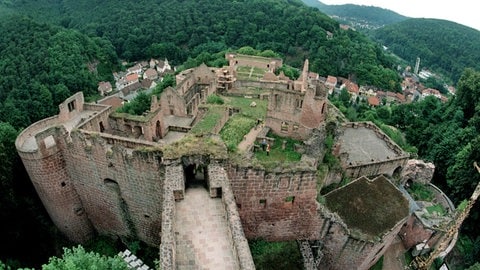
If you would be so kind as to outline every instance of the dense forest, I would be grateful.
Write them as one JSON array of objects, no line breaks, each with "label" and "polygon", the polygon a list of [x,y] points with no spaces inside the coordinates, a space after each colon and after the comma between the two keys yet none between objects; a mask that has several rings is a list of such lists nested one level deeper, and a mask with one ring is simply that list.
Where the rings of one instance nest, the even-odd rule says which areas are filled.
[{"label": "dense forest", "polygon": [[[380,47],[357,32],[340,30],[338,23],[324,14],[313,8],[308,8],[299,0],[281,0],[224,1],[218,0],[204,1],[157,1],[151,0],[133,1],[97,1],[93,4],[89,1],[75,1],[69,0],[55,1],[42,0],[38,1],[16,1],[8,7],[37,20],[76,29],[90,36],[100,37],[110,41],[114,46],[119,57],[130,61],[155,57],[166,57],[175,64],[179,64],[191,57],[197,57],[200,53],[210,54],[229,49],[250,46],[261,51],[269,49],[281,54],[291,66],[301,67],[304,59],[309,57],[312,70],[324,76],[334,74],[345,77],[354,74],[359,82],[392,90],[399,89],[399,77],[389,69],[394,65],[392,58],[385,57]],[[327,32],[332,33],[331,38],[327,38]],[[365,75],[375,73],[375,78]]]},{"label": "dense forest", "polygon": [[371,26],[373,28],[378,28],[387,25],[400,22],[409,18],[390,10],[377,7],[373,6],[367,6],[350,4],[336,5],[327,5],[322,3],[317,0],[302,0],[306,5],[317,8],[321,11],[329,15],[334,16],[340,17],[342,21],[348,24],[350,22],[356,23],[360,23]]},{"label": "dense forest", "polygon": [[426,68],[444,75],[451,80],[452,83],[456,83],[460,77],[464,69],[470,67],[478,70],[480,67],[480,32],[472,28],[449,21],[434,19],[410,19],[398,23],[386,26],[377,30],[373,34],[374,38],[389,48],[392,52],[413,65],[414,65],[417,57],[421,57],[421,67]]},{"label": "dense forest", "polygon": [[[2,221],[0,260],[14,266],[36,267],[46,262],[48,257],[61,253],[61,247],[67,244],[58,233],[46,214],[16,153],[14,141],[19,131],[36,121],[57,113],[57,105],[67,97],[78,91],[83,91],[90,100],[94,100],[98,81],[112,80],[111,72],[121,69],[120,60],[135,61],[156,57],[167,58],[176,65],[208,62],[215,65],[224,63],[216,60],[225,52],[248,46],[257,51],[272,51],[279,54],[289,65],[300,68],[304,59],[309,58],[312,70],[323,76],[330,75],[354,78],[359,84],[367,84],[393,91],[400,91],[400,77],[392,68],[397,66],[396,59],[385,55],[381,47],[359,32],[340,30],[338,23],[316,9],[304,6],[299,0],[239,0],[233,1],[207,0],[195,1],[191,0],[89,1],[59,0],[15,1],[2,0],[0,4],[0,131],[0,217]],[[474,70],[468,70],[461,76],[466,63],[456,63],[451,56],[447,60],[455,67],[452,78],[460,78],[458,96],[445,105],[432,98],[415,104],[383,107],[373,110],[362,104],[343,104],[352,120],[366,119],[394,126],[403,131],[408,142],[417,148],[419,157],[435,162],[437,166],[435,182],[447,191],[457,203],[469,195],[475,182],[480,180],[470,163],[478,158],[480,122],[476,106],[480,101],[480,75]],[[478,206],[469,219],[464,231],[470,248],[465,253],[469,263],[479,258],[480,238],[472,225],[480,219]],[[465,57],[477,58],[479,53],[472,52]],[[429,39],[444,38],[438,33]],[[430,49],[438,54],[444,54],[438,49]],[[445,64],[431,62],[429,66]],[[463,45],[471,43],[464,40]]]}]

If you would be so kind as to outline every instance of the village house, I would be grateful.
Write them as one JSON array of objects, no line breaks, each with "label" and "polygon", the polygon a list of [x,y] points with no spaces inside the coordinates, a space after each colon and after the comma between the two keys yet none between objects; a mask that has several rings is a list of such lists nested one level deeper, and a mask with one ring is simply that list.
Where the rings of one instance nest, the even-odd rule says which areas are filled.
[{"label": "village house", "polygon": [[108,82],[101,81],[103,82],[99,82],[98,87],[98,91],[102,97],[103,96],[106,94],[111,92],[112,91],[112,87],[111,83],[107,81]]},{"label": "village house", "polygon": [[143,71],[142,66],[139,64],[137,64],[127,69],[127,73],[129,74],[134,73],[138,75],[141,75]]},{"label": "village house", "polygon": [[440,99],[441,99],[442,96],[440,92],[436,89],[431,88],[427,88],[427,89],[422,90],[422,98],[424,98],[428,96],[434,96]]},{"label": "village house", "polygon": [[144,81],[146,79],[151,80],[153,81],[158,79],[158,74],[156,70],[152,68],[149,68],[144,72],[143,77]]},{"label": "village house", "polygon": [[328,75],[326,80],[325,85],[327,87],[329,95],[330,94],[332,94],[337,84],[337,78],[333,76]]},{"label": "village house", "polygon": [[369,106],[374,107],[376,107],[380,105],[380,99],[379,101],[378,97],[374,96],[371,96],[367,98],[367,102]]},{"label": "village house", "polygon": [[350,95],[352,100],[355,100],[359,95],[359,86],[355,83],[349,80],[347,80],[341,85],[340,89],[346,88],[346,89]]},{"label": "village house", "polygon": [[117,90],[121,90],[129,86],[139,82],[139,78],[137,73],[131,73],[126,76],[121,78],[118,81],[117,79],[116,86]]}]

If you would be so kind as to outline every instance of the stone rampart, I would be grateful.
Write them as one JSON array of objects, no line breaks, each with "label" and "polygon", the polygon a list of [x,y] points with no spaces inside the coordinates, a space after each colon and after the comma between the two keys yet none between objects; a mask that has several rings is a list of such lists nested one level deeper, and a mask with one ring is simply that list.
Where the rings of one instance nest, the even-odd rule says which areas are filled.
[{"label": "stone rampart", "polygon": [[61,125],[60,119],[56,115],[36,122],[25,129],[21,132],[17,138],[15,143],[16,147],[20,154],[25,153],[36,153],[38,148],[36,146],[36,140],[35,143],[35,148],[31,149],[25,145],[28,140],[32,138],[41,131],[54,126]]},{"label": "stone rampart", "polygon": [[214,163],[209,166],[210,183],[222,186],[222,192],[221,197],[225,208],[226,218],[227,219],[230,237],[230,243],[237,256],[238,264],[242,270],[256,269],[255,267],[248,243],[244,233],[234,196],[232,191],[230,182],[227,176],[226,172],[220,164]]},{"label": "stone rampart", "polygon": [[353,231],[348,228],[341,218],[324,207],[320,206],[319,214],[322,218],[323,222],[320,231],[320,241],[323,245],[322,252],[323,256],[319,262],[321,269],[363,269],[368,270],[381,257],[391,244],[405,222],[406,218],[398,222],[395,226],[375,240],[366,240],[359,236]]},{"label": "stone rampart", "polygon": [[232,184],[232,189],[234,194],[246,237],[250,239],[261,238],[271,241],[282,241],[302,239],[318,239],[320,222],[317,212],[316,193],[316,174],[314,170],[304,170],[280,172],[267,172],[263,169],[247,167],[239,167],[231,166],[227,171]]},{"label": "stone rampart", "polygon": [[161,220],[164,180],[164,170],[161,164],[161,152],[144,150],[130,150],[118,145],[109,145],[105,139],[97,134],[88,134],[78,131],[71,131],[72,141],[64,151],[64,157],[69,175],[82,202],[88,217],[98,233],[123,237],[135,237],[151,245],[158,245]]},{"label": "stone rampart", "polygon": [[[161,229],[161,241],[159,249],[160,263],[161,269],[171,270],[176,269],[176,251],[175,228],[175,204],[174,191],[170,185],[166,185],[163,191],[163,202],[161,214],[162,214]],[[171,168],[166,167],[165,179],[169,180],[173,178],[178,178],[178,172],[175,170],[176,166],[171,166]]]},{"label": "stone rampart", "polygon": [[26,169],[37,192],[52,220],[62,233],[66,235],[71,241],[83,242],[89,239],[93,234],[92,226],[84,210],[82,202],[79,197],[69,176],[63,153],[65,146],[62,139],[66,132],[64,128],[58,127],[52,127],[36,134],[36,139],[43,142],[47,138],[51,138],[52,142],[47,146],[44,142],[36,152],[27,153],[19,152]]},{"label": "stone rampart", "polygon": [[86,103],[84,106],[84,110],[98,111],[98,113],[93,116],[87,121],[79,125],[77,128],[89,130],[90,131],[103,132],[111,129],[109,125],[109,116],[113,111],[113,107],[104,105],[94,104],[90,104]]}]

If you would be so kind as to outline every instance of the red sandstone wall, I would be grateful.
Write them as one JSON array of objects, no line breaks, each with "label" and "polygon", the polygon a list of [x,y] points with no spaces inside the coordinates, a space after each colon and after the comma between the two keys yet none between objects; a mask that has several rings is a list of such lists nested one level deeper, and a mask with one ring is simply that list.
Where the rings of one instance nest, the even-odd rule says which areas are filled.
[{"label": "red sandstone wall", "polygon": [[[315,173],[311,171],[288,173],[265,173],[265,171],[248,168],[235,168],[231,167],[228,172],[238,209],[242,222],[246,237],[250,239],[261,238],[271,241],[278,241],[302,239],[317,239],[320,232],[320,223],[316,208],[316,182]],[[287,202],[285,199],[294,196],[293,202]]]},{"label": "red sandstone wall", "polygon": [[411,215],[406,223],[404,224],[399,233],[399,235],[405,248],[409,249],[420,243],[427,240],[429,245],[432,246],[436,243],[438,237],[432,237],[434,230],[425,227],[421,222],[415,215]]},{"label": "red sandstone wall", "polygon": [[310,128],[318,128],[320,124],[324,122],[326,115],[327,109],[326,98],[315,97],[315,89],[308,89],[305,94],[305,99],[304,97],[303,103],[302,110],[299,122],[303,125]]},{"label": "red sandstone wall", "polygon": [[81,132],[72,132],[73,141],[66,150],[65,157],[68,171],[78,193],[84,204],[85,211],[97,231],[101,233],[122,236],[135,236],[149,244],[156,245],[160,242],[159,235],[161,224],[162,202],[162,195],[164,171],[160,164],[160,157],[155,153],[138,153],[128,154],[124,148],[115,146],[111,149],[100,136],[92,136],[86,139]]},{"label": "red sandstone wall", "polygon": [[[48,213],[52,220],[62,233],[64,233],[70,240],[77,242],[84,242],[90,238],[93,233],[93,229],[88,219],[81,201],[67,172],[65,160],[61,150],[62,146],[60,145],[61,141],[57,140],[57,144],[47,149],[43,149],[43,155],[38,152],[31,153],[19,152],[26,169],[33,184]],[[45,133],[42,137],[53,133],[53,129]]]}]

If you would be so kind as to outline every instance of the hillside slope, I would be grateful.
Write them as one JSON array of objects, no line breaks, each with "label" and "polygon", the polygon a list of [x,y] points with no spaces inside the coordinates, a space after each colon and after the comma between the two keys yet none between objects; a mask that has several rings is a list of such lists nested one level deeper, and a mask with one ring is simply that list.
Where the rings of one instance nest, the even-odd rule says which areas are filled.
[{"label": "hillside slope", "polygon": [[393,52],[410,63],[413,67],[417,57],[421,57],[421,66],[442,73],[456,82],[465,68],[470,67],[478,70],[480,67],[480,32],[472,28],[449,21],[436,19],[410,19],[402,22],[386,26],[377,30],[373,34],[374,38],[386,46]]},{"label": "hillside slope", "polygon": [[375,85],[381,88],[393,90],[398,89],[400,80],[396,73],[389,68],[394,66],[393,60],[385,56],[379,46],[360,33],[340,29],[337,22],[318,10],[307,7],[299,0],[252,0],[248,1],[220,0],[172,0],[168,1],[142,0],[137,1],[125,0],[85,1],[63,0],[39,0],[34,2],[30,1],[17,1],[12,8],[16,11],[42,21],[77,29],[90,36],[97,36],[108,40],[115,46],[117,54],[122,58],[131,61],[156,57],[167,58],[177,65],[182,63],[190,57],[196,57],[201,54],[205,59],[209,59],[213,53],[249,46],[259,50],[273,50],[285,58],[287,63],[298,68],[302,67],[305,58],[310,60],[312,70],[323,76],[332,75],[357,78],[359,83]]},{"label": "hillside slope", "polygon": [[327,5],[317,0],[302,0],[306,5],[317,8],[321,11],[336,18],[339,22],[351,25],[359,29],[375,29],[387,25],[403,21],[409,18],[399,14],[390,10],[381,8],[379,7],[349,4],[339,5]]}]

